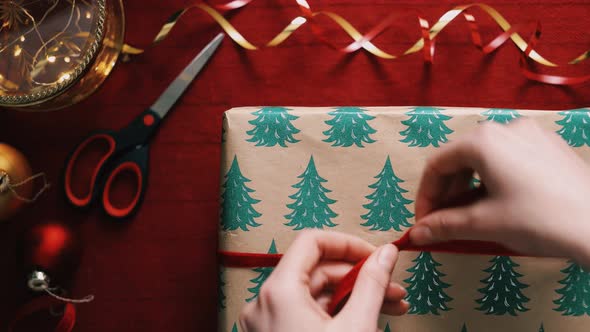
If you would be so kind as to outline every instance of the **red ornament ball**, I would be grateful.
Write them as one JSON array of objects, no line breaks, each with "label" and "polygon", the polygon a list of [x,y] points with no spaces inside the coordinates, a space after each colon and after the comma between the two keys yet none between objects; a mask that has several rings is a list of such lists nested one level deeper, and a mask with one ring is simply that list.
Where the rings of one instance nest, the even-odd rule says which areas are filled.
[{"label": "red ornament ball", "polygon": [[21,251],[23,255],[22,259],[24,272],[28,274],[38,271],[45,273],[52,281],[58,281],[61,285],[70,278],[79,262],[80,256],[80,246],[79,239],[70,228],[63,224],[58,222],[48,222],[35,226],[27,231],[22,242],[22,247]]}]

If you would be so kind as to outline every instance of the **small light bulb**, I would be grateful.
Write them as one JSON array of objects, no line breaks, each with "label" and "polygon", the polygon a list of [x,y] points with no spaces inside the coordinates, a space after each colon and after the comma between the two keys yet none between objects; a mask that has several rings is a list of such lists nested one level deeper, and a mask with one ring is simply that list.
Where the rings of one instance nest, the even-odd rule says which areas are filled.
[{"label": "small light bulb", "polygon": [[64,57],[64,62],[69,63],[70,63],[71,60],[69,56],[65,56],[67,57]]},{"label": "small light bulb", "polygon": [[59,82],[62,82],[67,80],[70,79],[70,74],[68,73],[64,73],[66,74],[61,75],[59,79]]},{"label": "small light bulb", "polygon": [[20,38],[20,41],[23,42],[25,41],[25,37],[23,34]]},{"label": "small light bulb", "polygon": [[50,63],[54,63],[56,61],[56,57],[54,56],[51,56],[47,57],[47,59]]},{"label": "small light bulb", "polygon": [[91,19],[92,16],[90,12],[88,10],[85,15],[86,19]]},{"label": "small light bulb", "polygon": [[18,45],[16,45],[14,49],[14,57],[19,57],[22,52],[22,48]]}]

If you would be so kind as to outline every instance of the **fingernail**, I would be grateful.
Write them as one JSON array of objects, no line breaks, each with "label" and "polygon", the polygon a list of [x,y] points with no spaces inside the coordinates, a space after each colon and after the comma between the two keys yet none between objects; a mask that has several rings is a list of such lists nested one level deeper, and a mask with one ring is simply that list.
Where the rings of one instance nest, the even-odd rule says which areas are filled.
[{"label": "fingernail", "polygon": [[407,292],[406,288],[400,285],[397,285],[397,286],[401,291],[404,295],[403,296],[404,298],[407,294]]},{"label": "fingernail", "polygon": [[386,271],[391,272],[393,269],[395,261],[396,251],[395,247],[391,244],[387,244],[382,247],[378,255],[378,262]]},{"label": "fingernail", "polygon": [[411,304],[406,300],[402,300],[401,302],[405,307],[405,308],[409,309],[411,306]]},{"label": "fingernail", "polygon": [[410,234],[412,238],[415,242],[422,243],[429,242],[433,239],[433,235],[432,232],[429,227],[420,225],[418,225],[413,228],[412,229]]}]

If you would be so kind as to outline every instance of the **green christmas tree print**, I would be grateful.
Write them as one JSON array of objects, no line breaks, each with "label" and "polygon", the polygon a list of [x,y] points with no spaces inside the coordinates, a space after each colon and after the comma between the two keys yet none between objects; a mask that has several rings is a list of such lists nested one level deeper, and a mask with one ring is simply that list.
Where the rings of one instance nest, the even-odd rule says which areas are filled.
[{"label": "green christmas tree print", "polygon": [[445,136],[454,132],[445,125],[444,121],[450,120],[452,117],[441,113],[442,108],[426,107],[418,107],[413,110],[406,113],[410,118],[401,122],[408,127],[399,133],[406,138],[404,138],[400,142],[409,143],[409,147],[426,147],[430,145],[435,147],[439,147],[441,143],[445,143],[449,140]]},{"label": "green christmas tree print", "polygon": [[466,326],[465,322],[462,327],[461,332],[468,332]]},{"label": "green christmas tree print", "polygon": [[292,187],[300,190],[288,197],[296,201],[287,205],[288,209],[292,209],[291,213],[285,216],[290,222],[285,223],[286,226],[294,227],[294,230],[300,230],[306,228],[316,228],[323,229],[324,226],[329,227],[337,226],[330,220],[338,215],[328,206],[336,202],[335,200],[328,198],[326,194],[332,191],[322,185],[326,180],[319,176],[315,164],[313,156],[312,156],[305,171],[297,178],[303,179]]},{"label": "green christmas tree print", "polygon": [[514,270],[520,265],[515,263],[509,256],[496,256],[490,261],[492,265],[483,271],[489,273],[489,276],[480,281],[486,285],[477,291],[483,294],[482,298],[475,300],[480,306],[475,309],[485,312],[486,314],[501,315],[509,314],[515,317],[518,312],[524,312],[529,310],[523,305],[530,300],[523,294],[521,290],[529,286],[520,282],[519,278],[523,276]]},{"label": "green christmas tree print", "polygon": [[226,307],[225,303],[226,297],[224,293],[223,288],[225,285],[225,283],[223,279],[223,271],[224,270],[220,269],[218,275],[218,308],[221,309],[225,309]]},{"label": "green christmas tree print", "polygon": [[414,202],[403,197],[403,194],[409,192],[400,187],[399,183],[405,182],[396,176],[393,170],[389,156],[388,156],[384,166],[380,173],[376,177],[377,181],[368,187],[375,190],[369,195],[365,197],[372,201],[362,206],[370,211],[360,217],[367,221],[360,225],[370,227],[371,230],[387,231],[393,229],[400,232],[402,227],[410,227],[411,223],[407,220],[415,215],[406,208],[406,205]]},{"label": "green christmas tree print", "polygon": [[563,127],[557,131],[570,146],[575,147],[579,147],[585,145],[590,146],[590,114],[588,109],[575,109],[567,111],[557,113],[564,116],[562,120],[556,121],[557,124]]},{"label": "green christmas tree print", "polygon": [[404,280],[408,285],[407,290],[408,294],[405,299],[411,304],[408,313],[422,315],[430,313],[435,315],[439,315],[439,310],[444,311],[452,310],[446,304],[453,299],[445,293],[444,289],[451,286],[440,279],[446,275],[437,269],[441,264],[435,261],[429,252],[421,252],[413,262],[417,263],[406,271],[413,273],[411,277]]},{"label": "green christmas tree print", "polygon": [[391,332],[391,330],[389,324],[390,323],[386,323],[386,325],[383,331],[384,332]]},{"label": "green christmas tree print", "polygon": [[258,116],[257,118],[248,122],[255,127],[246,133],[251,136],[247,141],[256,143],[256,146],[262,146],[271,147],[278,144],[282,147],[287,147],[287,143],[293,143],[300,142],[293,136],[301,131],[290,122],[299,118],[288,113],[288,109],[283,107],[265,107],[251,114]]},{"label": "green christmas tree print", "polygon": [[253,205],[261,201],[251,197],[250,194],[255,191],[247,186],[246,183],[252,181],[243,176],[240,170],[236,155],[233,160],[229,171],[225,176],[225,181],[223,185],[221,220],[223,230],[235,230],[239,228],[248,232],[248,226],[253,227],[261,226],[254,220],[262,215],[254,209]]},{"label": "green christmas tree print", "polygon": [[[258,297],[260,290],[263,284],[267,279],[270,275],[274,269],[273,267],[260,267],[252,269],[254,272],[259,273],[257,277],[250,280],[250,282],[254,283],[254,287],[248,288],[248,292],[252,293],[252,296],[246,299],[246,302],[250,302],[254,300]],[[269,248],[268,254],[276,254],[277,251],[274,239],[273,239]]]},{"label": "green christmas tree print", "polygon": [[237,324],[235,323],[234,322],[231,332],[238,332]]},{"label": "green christmas tree print", "polygon": [[482,115],[487,117],[485,121],[490,121],[502,124],[506,124],[511,121],[521,117],[518,111],[509,109],[490,109],[490,110],[483,112]]},{"label": "green christmas tree print", "polygon": [[581,267],[573,262],[570,262],[570,265],[562,271],[567,276],[559,282],[564,287],[555,291],[562,296],[558,299],[553,302],[559,306],[553,310],[560,312],[565,316],[575,316],[590,315],[590,274]]},{"label": "green christmas tree print", "polygon": [[359,147],[363,147],[363,143],[372,143],[376,141],[369,136],[377,132],[367,122],[376,118],[365,113],[365,110],[357,107],[341,107],[327,114],[334,116],[333,118],[324,122],[332,127],[322,133],[329,137],[323,140],[324,142],[333,143],[332,146],[339,146],[348,147],[354,144]]},{"label": "green christmas tree print", "polygon": [[545,332],[543,325],[542,323],[539,329],[539,332]]}]

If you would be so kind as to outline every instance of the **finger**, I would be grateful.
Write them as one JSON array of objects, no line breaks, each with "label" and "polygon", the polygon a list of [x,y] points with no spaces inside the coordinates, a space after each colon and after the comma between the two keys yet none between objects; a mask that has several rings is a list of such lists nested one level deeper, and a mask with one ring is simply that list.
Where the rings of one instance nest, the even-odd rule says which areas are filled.
[{"label": "finger", "polygon": [[327,312],[328,310],[329,302],[330,304],[333,293],[323,293],[316,298],[316,303],[321,307],[324,312]]},{"label": "finger", "polygon": [[443,146],[437,153],[430,157],[424,170],[420,182],[416,200],[416,220],[421,218],[435,209],[439,203],[440,197],[448,190],[453,175],[460,173],[464,174],[471,171],[480,169],[481,159],[479,150],[471,134],[456,141],[451,142]]},{"label": "finger", "polygon": [[238,320],[240,325],[241,331],[246,331],[253,330],[253,325],[257,318],[257,315],[255,310],[256,304],[251,302],[252,303],[247,303],[242,309],[240,313],[239,318]]},{"label": "finger", "polygon": [[[338,284],[347,273],[353,268],[353,264],[341,262],[321,262],[311,274],[309,284],[309,290],[313,298],[318,296],[319,294],[332,291],[334,286]],[[391,282],[388,286],[385,296],[385,299],[391,301],[398,301],[404,298],[408,294],[405,288],[397,283]]]},{"label": "finger", "polygon": [[315,297],[322,292],[332,288],[330,286],[336,285],[353,267],[352,263],[330,261],[328,262],[320,262],[311,274],[309,280],[309,290],[312,296]]},{"label": "finger", "polygon": [[420,245],[432,244],[438,242],[458,239],[481,240],[489,240],[493,238],[495,233],[492,226],[485,222],[486,208],[487,203],[481,201],[472,205],[462,206],[438,210],[424,217],[414,226],[410,232],[410,242]]},{"label": "finger", "polygon": [[407,290],[402,286],[396,283],[392,282],[390,282],[387,290],[385,294],[385,301],[396,302],[403,300],[407,295]]},{"label": "finger", "polygon": [[[390,244],[381,247],[372,254],[365,262],[360,271],[349,299],[347,303],[337,317],[344,320],[351,326],[351,330],[358,326],[363,326],[365,330],[373,330],[377,328],[376,324],[383,302],[386,292],[389,286],[392,272],[398,256],[398,251],[396,247]],[[375,324],[375,326],[366,326],[366,324]]]},{"label": "finger", "polygon": [[451,176],[447,187],[443,197],[440,197],[443,205],[451,203],[458,197],[462,196],[473,189],[469,186],[474,173],[472,169],[464,169]]},{"label": "finger", "polygon": [[[393,306],[393,303],[397,303],[403,300],[407,295],[406,289],[397,283],[391,282],[385,294],[384,303],[390,303],[390,306]],[[316,302],[323,310],[327,312],[329,303],[330,303],[333,296],[333,293],[331,289],[323,289],[314,296]],[[386,313],[382,308],[381,312]]]},{"label": "finger", "polygon": [[431,166],[428,164],[423,172],[420,182],[416,198],[415,209],[415,216],[416,220],[420,220],[424,216],[436,209],[439,204],[438,199],[446,191],[449,186],[451,179],[450,177],[441,174]]},{"label": "finger", "polygon": [[[471,187],[471,182],[474,172],[470,169],[459,170],[456,174],[445,177],[445,183],[440,186],[440,192],[436,195],[437,199],[433,201],[431,206],[426,214],[439,209],[451,207],[451,206],[464,205],[475,201],[475,196],[480,196],[478,190]],[[417,219],[418,222],[421,219]]]},{"label": "finger", "polygon": [[382,306],[381,311],[382,314],[388,314],[386,315],[397,316],[404,315],[409,309],[410,305],[407,301],[403,300],[399,300],[401,301],[385,301]]},{"label": "finger", "polygon": [[301,285],[301,282],[308,283],[311,272],[321,260],[339,260],[353,263],[363,259],[368,256],[374,251],[375,247],[369,243],[355,236],[336,232],[318,231],[314,230],[305,232],[297,237],[289,249],[282,258],[270,277],[280,278],[287,282],[293,282],[293,286]]}]

